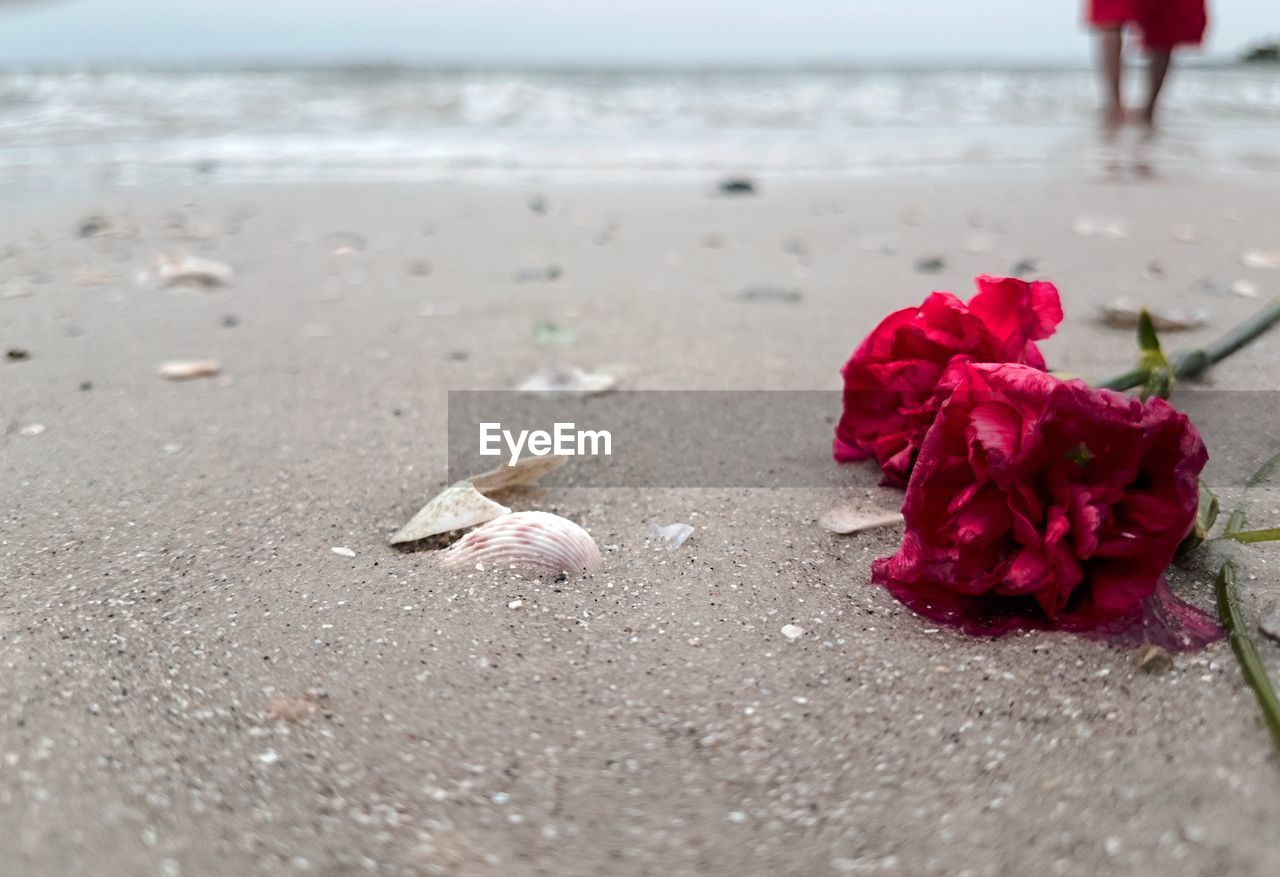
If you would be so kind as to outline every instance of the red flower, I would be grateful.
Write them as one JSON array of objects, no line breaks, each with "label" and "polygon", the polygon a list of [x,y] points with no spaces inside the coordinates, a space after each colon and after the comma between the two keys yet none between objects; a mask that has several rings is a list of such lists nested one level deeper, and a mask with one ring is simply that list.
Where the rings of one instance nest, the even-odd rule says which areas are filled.
[{"label": "red flower", "polygon": [[956,374],[947,375],[948,366],[970,361],[1023,363],[1043,370],[1045,362],[1034,341],[1051,335],[1063,316],[1057,290],[1050,282],[1025,282],[1019,279],[981,276],[975,279],[978,290],[967,306],[951,293],[934,292],[918,307],[896,311],[879,324],[859,346],[842,370],[844,385],[843,413],[836,430],[833,452],[838,463],[873,457],[883,470],[886,484],[905,485],[924,437]]},{"label": "red flower", "polygon": [[1037,628],[1116,633],[1145,627],[1144,636],[1176,648],[1202,644],[1217,636],[1216,623],[1170,595],[1161,578],[1194,520],[1198,499],[1197,477],[1209,457],[1200,436],[1186,418],[1162,400],[1143,402],[1112,391],[1093,389],[1079,381],[1063,381],[1029,366],[968,364],[957,370],[956,385],[924,441],[907,490],[903,512],[907,528],[897,555],[875,561],[872,576],[917,613],[982,635]]}]

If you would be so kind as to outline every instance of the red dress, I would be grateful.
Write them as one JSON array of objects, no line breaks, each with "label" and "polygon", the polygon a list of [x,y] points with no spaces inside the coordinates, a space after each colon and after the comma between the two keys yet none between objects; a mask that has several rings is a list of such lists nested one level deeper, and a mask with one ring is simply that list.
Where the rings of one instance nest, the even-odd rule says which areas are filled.
[{"label": "red dress", "polygon": [[1141,32],[1144,46],[1150,51],[1167,51],[1184,44],[1199,45],[1202,39],[1207,25],[1206,0],[1088,0],[1088,22],[1095,27],[1119,26],[1130,23],[1136,24]]}]

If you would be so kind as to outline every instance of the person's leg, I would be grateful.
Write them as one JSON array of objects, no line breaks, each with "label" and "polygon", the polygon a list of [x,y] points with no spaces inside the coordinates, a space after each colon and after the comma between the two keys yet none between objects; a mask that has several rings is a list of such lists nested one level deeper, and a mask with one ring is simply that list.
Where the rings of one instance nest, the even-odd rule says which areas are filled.
[{"label": "person's leg", "polygon": [[1172,52],[1168,50],[1150,51],[1148,70],[1148,81],[1147,100],[1143,108],[1141,120],[1148,134],[1154,134],[1156,110],[1160,93],[1171,65]]},{"label": "person's leg", "polygon": [[1119,25],[1100,28],[1097,47],[1099,68],[1103,82],[1105,106],[1103,111],[1102,124],[1104,133],[1115,134],[1124,123],[1126,114],[1122,94],[1123,66],[1123,28]]}]

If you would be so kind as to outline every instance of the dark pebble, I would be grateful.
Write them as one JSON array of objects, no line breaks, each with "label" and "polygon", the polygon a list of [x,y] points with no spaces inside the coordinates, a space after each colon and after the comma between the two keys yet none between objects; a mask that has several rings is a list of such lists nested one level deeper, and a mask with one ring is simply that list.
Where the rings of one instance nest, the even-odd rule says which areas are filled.
[{"label": "dark pebble", "polygon": [[6,356],[9,361],[24,361],[30,359],[30,353],[26,349],[20,348],[11,348],[6,351]]},{"label": "dark pebble", "polygon": [[109,226],[109,220],[103,216],[93,215],[83,220],[80,224],[78,229],[78,233],[81,238],[85,238],[95,236],[105,231]]},{"label": "dark pebble", "polygon": [[742,177],[722,179],[718,186],[719,193],[727,195],[748,195],[756,193],[756,187],[754,181],[748,178]]}]

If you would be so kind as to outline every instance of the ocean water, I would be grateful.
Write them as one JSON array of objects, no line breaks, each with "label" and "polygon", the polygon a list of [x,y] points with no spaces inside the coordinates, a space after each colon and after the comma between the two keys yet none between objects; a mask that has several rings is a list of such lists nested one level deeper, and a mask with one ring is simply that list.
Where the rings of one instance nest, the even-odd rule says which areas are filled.
[{"label": "ocean water", "polygon": [[[440,71],[396,68],[188,71],[137,70],[0,72],[0,185],[123,185],[206,180],[261,182],[308,180],[621,180],[734,173],[821,175],[937,174],[1087,169],[1097,163],[1095,75],[1085,67],[1066,69],[839,69],[707,71]],[[1179,68],[1170,83],[1159,160],[1181,172],[1280,174],[1280,68],[1256,66]]]}]

